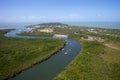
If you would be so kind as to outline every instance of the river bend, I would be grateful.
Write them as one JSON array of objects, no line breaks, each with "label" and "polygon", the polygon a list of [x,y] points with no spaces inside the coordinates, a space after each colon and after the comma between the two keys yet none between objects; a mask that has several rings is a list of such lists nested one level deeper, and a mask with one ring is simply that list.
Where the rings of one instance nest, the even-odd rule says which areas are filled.
[{"label": "river bend", "polygon": [[[36,65],[35,65],[31,68],[24,71],[15,77],[10,79],[11,80],[51,80],[56,76],[62,71],[63,71],[68,64],[79,54],[81,49],[81,45],[77,41],[69,39],[64,39],[66,40],[66,44],[64,48],[56,54],[51,57],[45,61]],[[11,31],[5,34],[5,36],[10,37],[25,38],[49,38],[51,37],[46,37],[30,36],[22,36],[16,35],[17,31],[18,30],[15,30]]]}]

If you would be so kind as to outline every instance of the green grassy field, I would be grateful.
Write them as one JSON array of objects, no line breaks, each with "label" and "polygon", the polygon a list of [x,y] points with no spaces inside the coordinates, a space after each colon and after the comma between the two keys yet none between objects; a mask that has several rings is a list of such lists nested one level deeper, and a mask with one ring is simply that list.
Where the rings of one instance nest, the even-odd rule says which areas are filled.
[{"label": "green grassy field", "polygon": [[[90,42],[84,41],[80,41],[82,44],[82,52],[67,66],[65,70],[58,75],[54,80],[119,80],[120,78],[120,49],[117,50],[109,48],[110,47],[105,46],[101,43],[94,41]],[[120,44],[119,41],[118,43]]]},{"label": "green grassy field", "polygon": [[64,46],[65,41],[61,40],[45,39],[30,39],[14,38],[10,38],[4,37],[3,33],[7,32],[8,31],[10,30],[0,30],[0,80],[5,78],[18,72],[32,65],[33,64],[42,60],[45,58],[46,58]]}]

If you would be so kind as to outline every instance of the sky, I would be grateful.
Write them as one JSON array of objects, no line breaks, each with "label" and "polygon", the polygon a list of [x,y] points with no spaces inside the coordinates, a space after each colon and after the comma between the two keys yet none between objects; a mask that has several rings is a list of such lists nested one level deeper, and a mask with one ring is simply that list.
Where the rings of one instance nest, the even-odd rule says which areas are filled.
[{"label": "sky", "polygon": [[109,21],[120,22],[120,0],[0,0],[0,22],[49,22],[68,21],[66,22],[75,21]]}]

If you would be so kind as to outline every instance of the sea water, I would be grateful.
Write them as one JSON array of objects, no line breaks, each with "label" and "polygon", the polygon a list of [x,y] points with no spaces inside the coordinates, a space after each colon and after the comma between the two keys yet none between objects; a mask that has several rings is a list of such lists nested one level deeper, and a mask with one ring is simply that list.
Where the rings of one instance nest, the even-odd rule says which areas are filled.
[{"label": "sea water", "polygon": [[120,29],[120,22],[64,22],[67,24],[80,26],[87,27],[91,27],[102,28],[115,29]]},{"label": "sea water", "polygon": [[[115,29],[120,29],[120,22],[60,22],[63,23],[71,25],[74,25],[88,27],[93,27],[102,28]],[[0,29],[5,29],[12,28],[19,29],[23,29],[25,26],[39,24],[43,22],[22,22],[20,23],[0,23]]]}]

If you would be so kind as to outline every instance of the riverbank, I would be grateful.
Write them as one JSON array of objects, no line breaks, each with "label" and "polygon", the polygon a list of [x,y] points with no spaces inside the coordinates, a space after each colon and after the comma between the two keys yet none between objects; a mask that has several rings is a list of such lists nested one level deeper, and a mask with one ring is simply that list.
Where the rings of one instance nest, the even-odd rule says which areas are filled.
[{"label": "riverbank", "polygon": [[[61,54],[61,57],[56,56],[57,54],[48,60],[45,63],[43,62],[44,64],[40,64],[40,66],[39,66],[39,70],[41,73],[37,73],[37,71],[35,70],[36,68],[34,69],[34,67],[32,68],[32,70],[28,70],[28,72],[27,71],[23,72],[23,74],[22,73],[14,78],[14,80],[18,80],[21,79],[21,80],[26,79],[26,80],[32,80],[36,78],[36,72],[37,74],[43,74],[41,76],[40,75],[37,75],[37,76],[40,76],[38,79],[38,80],[40,79],[42,79],[42,80],[50,80],[51,78],[53,78],[53,75],[54,75],[55,78],[56,74],[58,74],[60,71],[63,71],[62,73],[59,74],[55,79],[57,80],[78,80],[81,79],[82,80],[96,79],[96,80],[118,80],[119,79],[119,75],[120,66],[119,67],[120,59],[119,58],[120,57],[120,54],[119,53],[120,51],[119,49],[120,49],[120,43],[119,40],[120,40],[120,37],[119,34],[120,34],[120,30],[115,30],[115,29],[89,28],[89,27],[84,28],[84,27],[78,27],[78,26],[69,26],[69,27],[65,27],[65,25],[62,25],[61,27],[57,27],[56,26],[54,27],[54,34],[68,34],[69,36],[68,37],[72,39],[74,39],[80,42],[79,43],[78,42],[76,43],[76,41],[73,41],[69,39],[66,44],[66,46],[65,47],[67,47],[66,49],[64,49],[61,51],[62,54]],[[30,34],[29,33],[33,35],[36,35],[35,33],[37,33],[38,30],[36,29],[32,31],[29,32],[27,32],[24,35]],[[79,54],[75,59],[74,58],[77,54],[81,48],[79,44],[80,43],[82,44],[82,51],[81,54]],[[67,62],[67,59],[69,59],[70,58],[73,57],[72,59],[70,59],[68,62],[70,62],[71,60],[73,60],[69,65],[65,63],[65,65],[64,65],[64,62]],[[16,37],[20,37],[20,36],[16,36],[14,31],[13,34],[12,33],[7,36],[10,36],[13,35],[13,37],[16,36]],[[50,72],[49,75],[50,78],[48,78],[46,79],[46,75],[48,73],[48,71]],[[57,64],[55,64],[53,69],[53,65],[48,65],[51,64],[51,62],[54,63],[56,62]],[[53,70],[54,69],[54,71],[57,71],[59,69],[59,71],[53,74],[53,73],[51,73]],[[47,49],[48,52],[49,50],[53,49],[53,48],[48,49],[45,47],[45,49]],[[63,71],[65,66],[66,67],[65,71]],[[38,33],[37,36],[40,35],[41,36],[41,34]],[[89,40],[89,39],[94,38],[95,39]],[[23,56],[18,59],[22,59]],[[35,71],[35,73],[32,72],[32,70]],[[73,54],[75,54],[75,56],[73,57]],[[59,65],[64,65],[64,66],[59,66]],[[42,68],[43,66],[47,68]],[[66,67],[66,65],[68,65],[68,67]],[[52,68],[48,68],[52,66]],[[32,42],[28,43],[31,44]],[[31,47],[34,48],[35,46]],[[44,24],[44,27],[46,24]],[[25,39],[25,41],[28,41]],[[34,44],[37,44],[38,42]],[[116,44],[119,44],[119,45],[116,45]],[[24,47],[24,49],[27,49]],[[25,50],[25,51],[28,51],[28,50]],[[21,55],[18,55],[18,56],[21,56]],[[41,65],[43,65],[41,68]],[[46,71],[46,73],[43,72]],[[30,74],[29,76],[27,74]],[[17,39],[19,40],[18,38],[16,38]],[[51,72],[49,71],[52,70]],[[50,25],[48,27],[50,27]],[[24,38],[26,38],[25,36]],[[29,40],[31,40],[30,38]],[[34,39],[35,41],[36,39]],[[55,42],[54,44],[56,44]],[[29,45],[30,47],[31,45]],[[69,56],[70,54],[71,56]],[[45,66],[44,64],[46,64]],[[61,67],[63,68],[61,69]],[[30,75],[32,75],[31,77]],[[45,33],[46,36],[46,33]],[[8,49],[8,48],[5,48]],[[33,53],[34,51],[32,52]],[[58,53],[59,56],[60,56]],[[65,58],[65,59],[62,59]],[[62,64],[59,64],[62,63]],[[28,37],[29,38],[29,36]],[[58,60],[58,62],[57,61]],[[48,77],[48,75],[47,76]]]},{"label": "riverbank", "polygon": [[120,58],[119,60],[120,54],[119,55],[120,49],[120,43],[118,42],[116,42],[113,44],[117,43],[119,49],[115,50],[117,49],[111,49],[111,47],[104,46],[105,43],[107,43],[107,44],[111,43],[111,41],[108,43],[109,42],[102,43],[95,41],[84,41],[78,38],[77,40],[82,43],[82,52],[68,65],[64,71],[60,73],[57,77],[54,78],[54,80],[119,80],[120,78]]},{"label": "riverbank", "polygon": [[47,60],[54,55],[64,48],[65,45],[65,43],[63,47],[62,47],[58,50],[49,55],[41,60],[35,63],[30,66],[27,67],[16,73],[5,78],[4,80],[8,80],[12,78],[13,78],[18,75],[24,71],[33,67],[36,65],[41,63]]},{"label": "riverbank", "polygon": [[6,80],[17,75],[23,71],[34,66],[35,65],[44,61],[51,57],[51,56],[55,54],[65,46],[65,41],[63,40],[44,39],[30,39],[14,38],[8,38],[3,36],[5,35],[2,35],[10,30],[0,30],[0,42],[1,40],[0,45],[0,49],[1,47],[0,52],[0,79],[4,79]]}]

